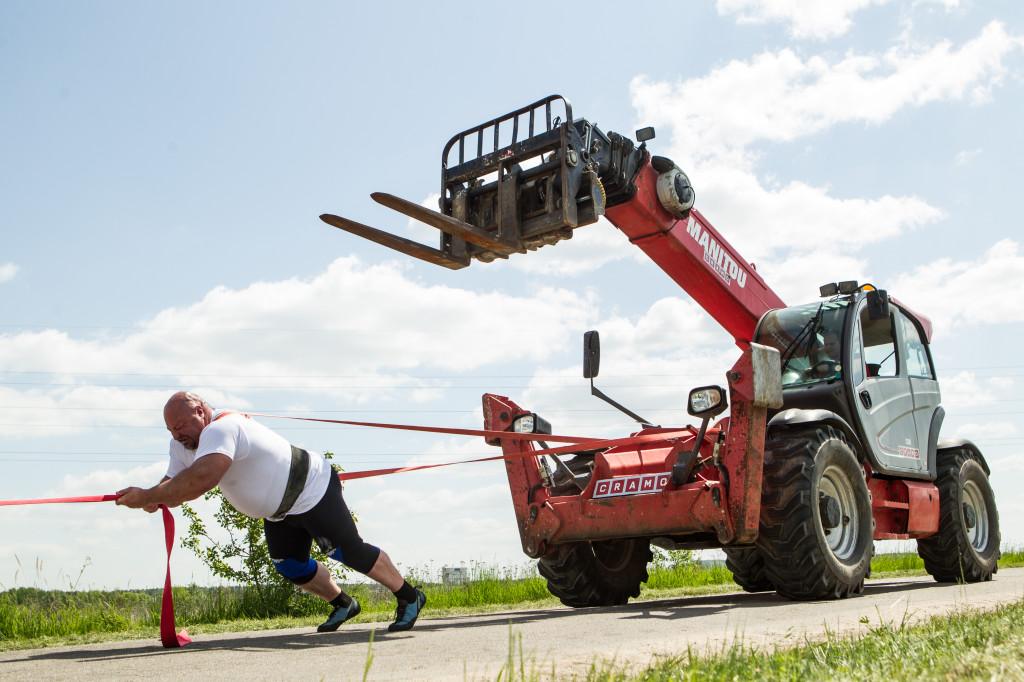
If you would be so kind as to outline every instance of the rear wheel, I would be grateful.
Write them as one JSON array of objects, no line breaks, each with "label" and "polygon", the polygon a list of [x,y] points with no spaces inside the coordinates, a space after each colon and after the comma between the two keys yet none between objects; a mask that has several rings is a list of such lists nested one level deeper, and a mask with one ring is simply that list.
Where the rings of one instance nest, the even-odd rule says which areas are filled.
[{"label": "rear wheel", "polygon": [[567,606],[578,607],[620,605],[627,603],[628,599],[639,595],[640,585],[648,579],[647,566],[652,557],[648,539],[626,539],[602,541],[570,543],[556,546],[553,550],[538,561],[538,570],[547,580],[549,591]]},{"label": "rear wheel", "polygon": [[999,520],[992,489],[984,469],[971,451],[963,447],[938,452],[937,456],[938,474],[936,481],[940,498],[940,515],[938,532],[930,537],[918,540],[918,552],[925,564],[926,569],[938,582],[976,582],[990,580],[997,569],[1000,541]]},{"label": "rear wheel", "polygon": [[732,572],[734,582],[741,587],[744,591],[754,593],[774,590],[775,588],[765,574],[764,558],[756,547],[727,547],[723,548],[726,555],[726,567]]},{"label": "rear wheel", "polygon": [[781,596],[800,600],[842,598],[862,592],[873,549],[873,522],[870,499],[863,468],[842,434],[828,426],[771,433],[766,443],[760,529],[757,546],[764,558],[765,575]]}]

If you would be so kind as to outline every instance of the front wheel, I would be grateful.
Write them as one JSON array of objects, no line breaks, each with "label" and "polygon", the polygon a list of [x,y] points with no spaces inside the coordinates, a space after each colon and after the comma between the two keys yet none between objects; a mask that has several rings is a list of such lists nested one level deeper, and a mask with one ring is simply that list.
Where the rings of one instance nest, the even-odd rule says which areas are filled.
[{"label": "front wheel", "polygon": [[765,575],[781,596],[799,600],[842,598],[862,592],[873,549],[873,521],[870,497],[863,468],[843,435],[831,427],[822,426],[773,432],[766,441],[760,529],[757,546],[764,558]]},{"label": "front wheel", "polygon": [[971,451],[965,448],[956,448],[937,452],[938,476],[935,483],[939,490],[940,502],[939,528],[936,534],[918,541],[918,552],[925,564],[926,570],[939,582],[976,582],[990,580],[997,569],[1000,541],[999,520],[992,489],[984,469]]},{"label": "front wheel", "polygon": [[626,604],[629,598],[639,596],[640,585],[648,579],[647,565],[653,557],[648,540],[643,538],[630,539],[569,543],[556,546],[538,561],[538,570],[547,580],[549,591],[568,607],[606,606]]}]

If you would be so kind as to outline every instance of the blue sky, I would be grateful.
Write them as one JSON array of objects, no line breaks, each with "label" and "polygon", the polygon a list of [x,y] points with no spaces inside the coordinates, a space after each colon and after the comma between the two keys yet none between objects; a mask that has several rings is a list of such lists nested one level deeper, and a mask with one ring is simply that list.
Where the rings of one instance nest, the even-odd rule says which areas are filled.
[{"label": "blue sky", "polygon": [[[160,478],[167,440],[159,410],[173,389],[192,388],[224,407],[457,426],[479,426],[479,395],[490,389],[548,416],[557,431],[624,435],[631,424],[589,396],[579,370],[579,337],[597,327],[604,338],[602,385],[618,399],[665,423],[686,422],[682,404],[689,386],[719,382],[736,355],[730,340],[693,302],[605,222],[579,231],[573,240],[504,262],[451,272],[405,259],[320,224],[319,213],[332,212],[433,243],[437,236],[374,204],[367,194],[380,190],[428,203],[437,190],[441,147],[451,134],[556,91],[568,96],[577,114],[624,134],[649,123],[659,132],[651,147],[689,171],[701,210],[792,304],[814,299],[818,283],[850,278],[874,281],[936,320],[934,352],[947,410],[946,434],[972,437],[990,458],[1007,542],[1024,543],[1018,488],[1024,483],[1024,365],[1017,350],[1024,327],[1024,307],[1012,295],[1024,282],[1018,198],[1024,145],[1024,12],[1013,2],[847,0],[827,3],[722,0],[702,3],[589,3],[585,9],[519,2],[504,8],[478,3],[283,6],[267,3],[149,5],[9,2],[0,5],[0,464],[0,498],[102,493]],[[501,465],[481,465],[350,483],[345,492],[366,536],[407,567],[522,560]],[[0,585],[65,585],[85,567],[80,586],[156,586],[161,578],[159,520],[110,506],[9,509],[0,514]],[[476,441],[281,424],[280,430],[295,443],[334,451],[349,470],[490,453]],[[174,565],[178,582],[210,579],[196,560],[179,550]]]}]

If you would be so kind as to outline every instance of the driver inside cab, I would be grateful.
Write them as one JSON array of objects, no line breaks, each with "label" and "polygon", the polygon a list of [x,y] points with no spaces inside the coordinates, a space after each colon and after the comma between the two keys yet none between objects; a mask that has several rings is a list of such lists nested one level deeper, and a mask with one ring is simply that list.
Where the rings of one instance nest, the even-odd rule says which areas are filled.
[{"label": "driver inside cab", "polygon": [[842,346],[839,333],[827,329],[823,334],[821,341],[816,344],[810,355],[810,366],[808,370],[808,375],[817,378],[831,378],[838,377],[841,372],[841,358]]}]

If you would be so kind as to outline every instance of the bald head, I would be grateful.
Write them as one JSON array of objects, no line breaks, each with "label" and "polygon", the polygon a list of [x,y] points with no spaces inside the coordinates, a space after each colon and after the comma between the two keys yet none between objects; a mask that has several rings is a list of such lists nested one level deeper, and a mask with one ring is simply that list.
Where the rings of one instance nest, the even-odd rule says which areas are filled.
[{"label": "bald head", "polygon": [[195,450],[198,446],[199,438],[202,431],[212,420],[212,409],[201,397],[194,393],[184,391],[180,391],[170,397],[164,407],[164,415],[165,423],[173,438],[190,450]]}]

